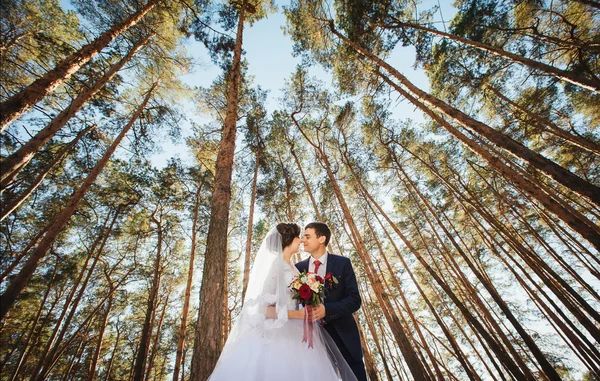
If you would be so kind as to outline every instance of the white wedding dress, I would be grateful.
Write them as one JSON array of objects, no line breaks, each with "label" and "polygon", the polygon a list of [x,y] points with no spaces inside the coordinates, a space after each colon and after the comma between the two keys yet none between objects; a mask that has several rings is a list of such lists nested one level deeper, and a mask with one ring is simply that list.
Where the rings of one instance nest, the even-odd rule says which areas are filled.
[{"label": "white wedding dress", "polygon": [[[313,348],[309,348],[307,342],[303,342],[304,321],[300,319],[288,319],[287,311],[298,309],[298,302],[292,299],[292,294],[288,287],[298,270],[293,266],[282,259],[279,233],[274,229],[267,236],[256,257],[242,311],[230,334],[216,366],[208,381],[235,381],[239,380],[256,381],[312,381],[355,380],[353,373],[343,359],[332,339],[318,323],[313,324]],[[265,315],[266,307],[275,305],[277,313],[277,319],[267,319]],[[272,254],[265,257],[265,251]]]}]

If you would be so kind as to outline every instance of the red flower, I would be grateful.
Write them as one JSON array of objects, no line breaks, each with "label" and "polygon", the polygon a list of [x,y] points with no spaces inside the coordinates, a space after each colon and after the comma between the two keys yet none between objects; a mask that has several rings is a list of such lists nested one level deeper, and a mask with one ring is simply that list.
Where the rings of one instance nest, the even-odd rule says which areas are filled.
[{"label": "red flower", "polygon": [[321,284],[324,284],[324,282],[323,278],[317,275],[316,278]]},{"label": "red flower", "polygon": [[331,279],[333,275],[332,272],[328,272],[325,276],[325,280],[329,280]]},{"label": "red flower", "polygon": [[299,288],[298,293],[301,298],[305,300],[309,300],[311,297],[313,292],[307,284],[304,284]]}]

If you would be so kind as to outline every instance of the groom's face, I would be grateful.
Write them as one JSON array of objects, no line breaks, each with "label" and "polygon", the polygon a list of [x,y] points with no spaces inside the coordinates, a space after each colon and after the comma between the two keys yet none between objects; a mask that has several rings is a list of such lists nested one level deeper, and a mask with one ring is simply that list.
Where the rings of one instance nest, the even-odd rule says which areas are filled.
[{"label": "groom's face", "polygon": [[324,244],[325,240],[325,236],[318,237],[314,229],[310,228],[305,229],[302,239],[302,244],[303,242],[305,252],[312,253],[316,251]]}]

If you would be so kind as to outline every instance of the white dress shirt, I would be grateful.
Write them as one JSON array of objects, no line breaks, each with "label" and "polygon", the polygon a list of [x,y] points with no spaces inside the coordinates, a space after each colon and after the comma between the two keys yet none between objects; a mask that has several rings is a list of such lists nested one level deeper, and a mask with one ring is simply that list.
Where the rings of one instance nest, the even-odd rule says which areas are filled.
[{"label": "white dress shirt", "polygon": [[[320,265],[317,274],[318,275],[324,278],[326,274],[326,268],[327,264],[328,252],[327,252],[321,256],[318,260],[319,260],[321,264]],[[314,272],[315,266],[314,261],[316,260],[311,256],[309,260],[309,264],[308,269],[309,272]]]}]

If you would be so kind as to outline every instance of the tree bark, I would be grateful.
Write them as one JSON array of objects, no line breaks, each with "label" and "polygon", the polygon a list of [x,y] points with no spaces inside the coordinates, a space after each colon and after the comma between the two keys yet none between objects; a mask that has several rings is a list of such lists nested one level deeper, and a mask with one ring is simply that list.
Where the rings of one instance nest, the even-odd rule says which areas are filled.
[{"label": "tree bark", "polygon": [[0,172],[0,190],[5,189],[28,164],[35,154],[80,110],[109,82],[126,63],[130,61],[133,57],[150,39],[155,34],[153,33],[147,36],[137,43],[128,53],[128,54],[115,64],[95,83],[90,88],[84,87],[75,99],[43,128],[39,131],[26,143],[17,150],[3,160]]},{"label": "tree bark", "polygon": [[231,182],[234,157],[241,71],[241,63],[244,21],[247,3],[243,1],[240,5],[235,47],[228,87],[227,110],[215,170],[215,186],[212,197],[211,214],[207,239],[199,308],[192,360],[192,368],[190,378],[197,381],[205,381],[212,373],[222,349],[221,344],[223,297],[223,290],[227,257],[227,240],[230,200],[231,200]]},{"label": "tree bark", "polygon": [[119,328],[119,322],[118,320],[115,326],[116,334],[117,334],[115,340],[112,352],[111,351],[111,356],[106,367],[105,372],[105,376],[104,381],[107,381],[111,379],[110,374],[111,374],[112,366],[114,362],[114,360],[119,343],[121,332]]},{"label": "tree bark", "polygon": [[31,346],[31,342],[37,327],[42,315],[48,297],[52,288],[51,285],[55,278],[57,270],[57,265],[56,263],[53,269],[52,276],[47,287],[34,320],[31,328],[26,339],[23,351],[19,357],[15,369],[12,374],[10,380],[15,381],[19,373],[22,365],[30,350]]},{"label": "tree bark", "polygon": [[158,80],[147,93],[143,101],[134,113],[130,120],[83,182],[73,194],[68,203],[51,223],[47,229],[46,233],[23,266],[20,272],[13,279],[4,292],[0,297],[0,320],[3,319],[14,303],[36,269],[38,265],[39,260],[42,259],[59,234],[66,225],[70,218],[76,210],[79,204],[89,189],[105,166],[116,149],[127,133],[139,117],[149,101],[154,91],[158,85]]},{"label": "tree bark", "polygon": [[134,14],[128,17],[122,22],[102,34],[94,41],[84,46],[78,51],[63,60],[54,68],[19,92],[0,104],[0,132],[4,131],[4,129],[65,81],[82,66],[94,57],[103,49],[107,46],[119,35],[131,27],[137,24],[140,20],[162,0],[152,0]]}]

